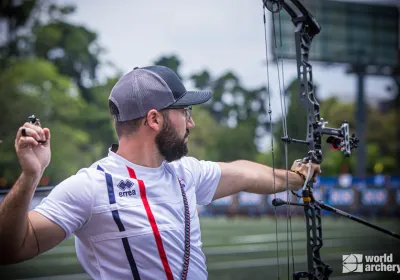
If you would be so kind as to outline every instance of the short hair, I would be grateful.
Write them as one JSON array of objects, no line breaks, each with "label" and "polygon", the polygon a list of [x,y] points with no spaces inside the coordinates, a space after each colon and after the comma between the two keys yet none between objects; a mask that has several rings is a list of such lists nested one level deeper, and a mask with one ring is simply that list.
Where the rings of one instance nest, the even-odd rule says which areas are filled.
[{"label": "short hair", "polygon": [[[139,128],[144,118],[139,118],[139,119],[124,121],[122,122],[115,120],[115,127],[118,138],[121,138],[121,136],[125,136],[130,135],[136,132]],[[110,99],[109,101],[109,109],[110,113],[114,116],[119,114],[119,111],[116,105]]]},{"label": "short hair", "polygon": [[[118,138],[120,138],[123,136],[131,135],[137,132],[145,117],[144,117],[137,119],[133,120],[123,121],[122,122],[115,120],[115,127]],[[109,102],[109,110],[112,115],[118,115],[119,111],[116,105],[110,99]],[[162,115],[169,121],[168,110],[161,110]]]}]

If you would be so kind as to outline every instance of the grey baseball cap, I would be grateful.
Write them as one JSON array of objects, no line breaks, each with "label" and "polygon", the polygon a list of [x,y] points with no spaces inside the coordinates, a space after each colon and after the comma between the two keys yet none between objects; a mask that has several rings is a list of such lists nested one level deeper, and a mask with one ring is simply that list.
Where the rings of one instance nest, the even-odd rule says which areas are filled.
[{"label": "grey baseball cap", "polygon": [[114,86],[108,99],[113,102],[117,108],[119,112],[111,112],[115,119],[120,122],[125,121],[132,120],[144,117],[152,109],[160,110],[172,106],[188,106],[200,104],[209,100],[212,96],[212,92],[207,90],[197,91],[187,91],[176,73],[169,68],[164,66],[150,66],[141,68],[136,67],[131,71],[123,76]]}]

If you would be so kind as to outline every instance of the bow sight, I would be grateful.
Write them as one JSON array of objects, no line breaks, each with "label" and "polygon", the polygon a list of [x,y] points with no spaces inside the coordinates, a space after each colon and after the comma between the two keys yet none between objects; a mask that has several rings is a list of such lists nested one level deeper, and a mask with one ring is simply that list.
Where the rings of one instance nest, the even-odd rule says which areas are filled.
[{"label": "bow sight", "polygon": [[[322,147],[322,139],[323,135],[329,136],[327,142],[331,144],[334,149],[342,151],[346,157],[350,156],[352,148],[357,148],[359,140],[354,135],[350,136],[348,121],[343,121],[342,125],[338,128],[332,128],[326,127],[327,122],[320,116],[320,107],[314,93],[314,85],[312,79],[312,66],[308,61],[311,44],[314,37],[320,32],[321,28],[315,18],[299,0],[263,0],[263,4],[270,12],[275,13],[280,12],[283,8],[291,17],[292,21],[295,26],[295,46],[299,87],[299,94],[300,102],[305,106],[307,113],[307,129],[306,140],[301,140],[290,138],[287,134],[281,138],[286,144],[293,143],[299,143],[307,145],[308,149],[308,155],[302,160],[306,162],[321,164],[323,160]],[[321,202],[316,201],[313,196],[313,181],[310,177],[310,169],[302,190],[302,197],[303,203],[294,203],[290,201],[284,201],[280,199],[274,199],[272,203],[275,207],[284,204],[303,207],[306,218],[307,240],[307,271],[293,272],[293,279],[307,278],[311,280],[327,280],[332,272],[332,268],[323,262],[320,254],[320,250],[323,245],[322,234],[321,209],[327,210],[365,225],[400,239],[400,235],[372,224]]]},{"label": "bow sight", "polygon": [[[289,144],[292,142],[304,144],[308,145],[312,147],[312,143],[321,143],[321,137],[324,135],[330,135],[325,142],[332,144],[331,145],[334,150],[340,150],[348,158],[351,154],[351,150],[358,147],[359,140],[354,133],[350,137],[349,129],[349,125],[347,121],[344,121],[339,129],[326,127],[324,126],[329,122],[324,122],[323,118],[319,118],[319,115],[319,114],[315,116],[319,119],[312,124],[312,128],[308,128],[310,132],[307,135],[307,141],[295,139],[285,136],[281,137],[281,140]],[[311,148],[309,155],[314,163],[320,164],[322,161],[322,152],[320,144],[313,150]],[[309,157],[302,159],[305,161],[309,161]]]}]

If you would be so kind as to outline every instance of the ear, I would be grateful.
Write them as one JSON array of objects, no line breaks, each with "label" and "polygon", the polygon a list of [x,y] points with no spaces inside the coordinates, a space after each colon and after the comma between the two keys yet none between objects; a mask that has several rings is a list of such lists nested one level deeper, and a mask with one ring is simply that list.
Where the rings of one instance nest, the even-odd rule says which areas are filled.
[{"label": "ear", "polygon": [[147,126],[156,131],[160,131],[163,125],[164,119],[163,115],[158,111],[154,109],[153,109],[149,111],[147,115]]}]

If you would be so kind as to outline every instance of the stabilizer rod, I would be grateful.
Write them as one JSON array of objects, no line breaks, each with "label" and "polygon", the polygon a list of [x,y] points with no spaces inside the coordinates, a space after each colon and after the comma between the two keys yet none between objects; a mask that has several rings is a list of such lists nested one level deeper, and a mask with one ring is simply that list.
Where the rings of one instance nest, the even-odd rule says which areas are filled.
[{"label": "stabilizer rod", "polygon": [[[314,201],[314,203],[318,205],[323,209],[334,213],[352,220],[379,231],[394,237],[398,239],[400,239],[400,234],[397,233],[386,229],[382,227],[373,224],[369,222],[350,214],[339,209],[333,207],[321,201]],[[277,198],[272,201],[272,205],[275,206],[287,205],[302,206],[303,208],[307,204],[289,202],[278,198]]]}]

